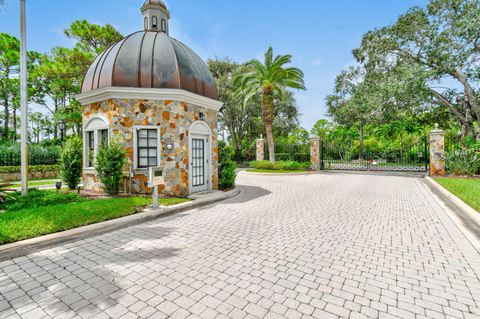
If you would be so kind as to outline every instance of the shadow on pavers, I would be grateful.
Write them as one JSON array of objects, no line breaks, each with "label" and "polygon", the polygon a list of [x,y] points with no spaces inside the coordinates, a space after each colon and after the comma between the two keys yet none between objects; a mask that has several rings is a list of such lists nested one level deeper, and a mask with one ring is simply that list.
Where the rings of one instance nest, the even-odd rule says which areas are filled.
[{"label": "shadow on pavers", "polygon": [[197,208],[199,210],[204,210],[209,209],[218,205],[235,204],[240,203],[244,203],[263,197],[272,193],[268,190],[257,186],[243,185],[236,185],[236,187],[240,189],[240,193],[234,197],[204,206]]},{"label": "shadow on pavers", "polygon": [[[180,252],[179,248],[166,246],[163,242],[156,245],[151,243],[169,235],[176,228],[170,227],[163,227],[153,223],[145,223],[83,240],[56,247],[12,260],[16,263],[33,262],[38,268],[35,275],[29,275],[39,284],[34,295],[29,295],[34,301],[43,305],[48,315],[52,317],[67,312],[73,312],[83,317],[88,317],[113,306],[119,303],[119,299],[128,294],[125,291],[135,285],[152,281],[147,275],[155,271],[161,272],[163,266],[156,261],[173,257]],[[17,298],[15,306],[16,310],[33,302],[31,298]],[[22,287],[22,279],[13,279],[15,283]],[[15,270],[7,275],[12,278],[16,277]],[[16,275],[23,278],[24,273],[20,271]],[[143,266],[138,264],[144,262]]]}]

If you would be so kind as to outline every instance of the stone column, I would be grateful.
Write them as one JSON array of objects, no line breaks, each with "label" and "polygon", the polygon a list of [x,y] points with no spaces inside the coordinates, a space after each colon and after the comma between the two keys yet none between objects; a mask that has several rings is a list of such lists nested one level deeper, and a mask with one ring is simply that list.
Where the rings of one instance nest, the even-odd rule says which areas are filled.
[{"label": "stone column", "polygon": [[445,132],[439,128],[439,124],[435,124],[435,129],[430,132],[430,176],[445,176],[445,147],[444,143],[445,137]]},{"label": "stone column", "polygon": [[259,161],[263,161],[264,159],[264,150],[265,140],[262,138],[256,140],[256,160]]},{"label": "stone column", "polygon": [[320,169],[320,139],[318,136],[312,135],[310,138],[310,156],[311,170],[314,171],[319,171]]}]

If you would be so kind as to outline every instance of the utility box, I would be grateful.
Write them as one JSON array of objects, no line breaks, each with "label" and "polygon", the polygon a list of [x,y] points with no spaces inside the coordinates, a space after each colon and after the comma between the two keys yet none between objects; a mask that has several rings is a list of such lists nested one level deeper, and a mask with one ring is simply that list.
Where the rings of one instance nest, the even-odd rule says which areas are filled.
[{"label": "utility box", "polygon": [[149,168],[149,172],[148,187],[150,187],[151,188],[159,185],[164,184],[164,178],[163,169],[160,167],[151,167]]}]

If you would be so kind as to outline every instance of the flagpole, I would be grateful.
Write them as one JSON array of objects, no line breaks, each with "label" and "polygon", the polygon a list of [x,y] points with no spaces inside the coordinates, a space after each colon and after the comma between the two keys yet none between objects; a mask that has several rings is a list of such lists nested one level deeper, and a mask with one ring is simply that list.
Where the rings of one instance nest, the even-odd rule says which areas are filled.
[{"label": "flagpole", "polygon": [[20,0],[20,80],[21,126],[21,190],[22,196],[26,196],[28,193],[28,148],[27,144],[28,138],[28,111],[27,102],[28,98],[27,85],[27,64],[26,41],[26,23],[25,0]]}]

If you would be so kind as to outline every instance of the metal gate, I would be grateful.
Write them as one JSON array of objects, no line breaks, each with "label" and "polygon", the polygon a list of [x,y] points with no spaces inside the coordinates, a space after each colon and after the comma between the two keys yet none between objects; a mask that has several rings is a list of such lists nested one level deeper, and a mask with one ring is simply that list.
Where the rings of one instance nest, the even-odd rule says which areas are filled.
[{"label": "metal gate", "polygon": [[398,171],[421,172],[428,171],[429,159],[427,137],[416,141],[397,145],[392,145],[391,147],[378,150],[372,150],[366,149],[361,155],[359,150],[344,144],[324,141],[320,141],[320,165],[321,170],[344,170],[367,171]]}]

